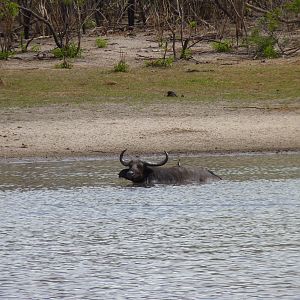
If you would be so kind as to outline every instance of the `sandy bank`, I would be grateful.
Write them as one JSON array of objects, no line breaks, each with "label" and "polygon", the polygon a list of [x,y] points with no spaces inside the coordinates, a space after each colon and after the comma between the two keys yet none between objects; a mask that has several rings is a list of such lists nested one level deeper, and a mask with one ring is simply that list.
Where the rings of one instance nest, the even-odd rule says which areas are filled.
[{"label": "sandy bank", "polygon": [[172,103],[172,105],[153,104],[146,107],[137,107],[125,105],[108,104],[99,106],[83,107],[53,106],[54,107],[11,110],[2,111],[0,123],[0,158],[53,157],[90,156],[96,155],[117,154],[125,148],[134,153],[154,153],[166,150],[171,153],[257,151],[300,150],[300,125],[299,110],[266,109],[254,108],[233,108],[219,104],[212,106],[197,105],[193,104]]}]

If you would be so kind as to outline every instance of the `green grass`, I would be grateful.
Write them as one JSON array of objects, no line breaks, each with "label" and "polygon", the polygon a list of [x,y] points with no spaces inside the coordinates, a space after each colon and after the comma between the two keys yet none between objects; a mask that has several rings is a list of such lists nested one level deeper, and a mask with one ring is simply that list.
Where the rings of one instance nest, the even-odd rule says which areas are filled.
[{"label": "green grass", "polygon": [[99,36],[96,40],[96,44],[98,48],[106,48],[108,44],[107,40],[100,37]]},{"label": "green grass", "polygon": [[229,41],[224,40],[226,41],[213,42],[212,45],[213,49],[214,49],[218,52],[223,52],[227,53],[231,51],[232,49],[232,43]]},{"label": "green grass", "polygon": [[64,56],[68,58],[72,58],[81,57],[82,51],[82,49],[78,49],[78,46],[74,43],[70,43],[69,45],[63,48],[55,48],[51,51],[53,54],[55,58],[60,58],[61,60]]},{"label": "green grass", "polygon": [[124,59],[121,59],[114,67],[114,72],[128,72],[129,70],[129,66]]},{"label": "green grass", "polygon": [[[224,66],[209,64],[197,66],[191,66],[199,72],[185,72],[191,65],[189,64],[179,64],[167,69],[155,69],[143,67],[134,69],[127,73],[118,73],[107,70],[95,69],[84,69],[74,68],[70,70],[49,69],[31,70],[0,70],[0,77],[5,84],[0,86],[0,108],[40,106],[65,103],[75,104],[90,103],[95,104],[107,102],[138,104],[150,103],[156,101],[162,102],[179,101],[204,103],[221,101],[225,102],[247,104],[260,102],[265,103],[276,101],[284,105],[294,103],[300,99],[300,65],[292,64],[283,64],[240,65]],[[167,90],[174,90],[178,95],[182,94],[186,97],[171,98],[165,97]]]},{"label": "green grass", "polygon": [[145,62],[146,67],[158,67],[162,68],[167,67],[171,67],[174,61],[174,59],[172,57],[168,57],[164,59],[162,58],[151,60]]}]

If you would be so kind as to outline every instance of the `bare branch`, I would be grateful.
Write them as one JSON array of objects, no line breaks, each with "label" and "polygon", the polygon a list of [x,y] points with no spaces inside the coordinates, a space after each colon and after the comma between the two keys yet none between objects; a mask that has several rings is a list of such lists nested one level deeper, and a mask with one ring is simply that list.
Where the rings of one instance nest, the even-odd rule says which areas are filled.
[{"label": "bare branch", "polygon": [[[264,14],[270,13],[270,11],[263,9],[259,7],[253,5],[247,2],[245,3],[246,7],[248,7],[248,8],[253,10],[254,11]],[[300,23],[300,19],[286,19],[279,16],[278,15],[278,20],[279,20],[284,23],[289,24]]]},{"label": "bare branch", "polygon": [[34,11],[23,6],[20,6],[20,9],[26,12],[30,13],[36,18],[40,21],[47,25],[49,29],[52,34],[56,44],[60,49],[62,46],[61,42],[60,42],[56,33],[52,25],[48,20],[34,12]]}]

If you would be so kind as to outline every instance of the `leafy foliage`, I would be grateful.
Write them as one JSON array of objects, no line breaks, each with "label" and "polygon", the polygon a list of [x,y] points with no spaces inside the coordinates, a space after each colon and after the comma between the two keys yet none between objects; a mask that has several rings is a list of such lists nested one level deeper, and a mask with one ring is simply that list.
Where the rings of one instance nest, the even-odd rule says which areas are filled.
[{"label": "leafy foliage", "polygon": [[96,44],[98,48],[106,48],[108,43],[107,40],[104,39],[100,37],[99,36],[96,40]]},{"label": "leafy foliage", "polygon": [[162,58],[154,60],[147,61],[146,64],[147,67],[171,67],[174,61],[175,60],[171,57],[167,57],[169,58]]},{"label": "leafy foliage", "polygon": [[33,46],[32,44],[31,51],[36,53],[41,51],[41,46],[37,44],[34,44]]},{"label": "leafy foliage", "polygon": [[121,58],[117,65],[114,66],[114,72],[128,72],[129,68],[129,66],[126,62],[125,59]]},{"label": "leafy foliage", "polygon": [[3,20],[8,17],[12,17],[15,18],[19,13],[19,5],[16,3],[12,1],[8,0],[1,0],[2,3],[0,3],[0,20]]},{"label": "leafy foliage", "polygon": [[5,51],[0,51],[0,60],[6,60],[10,57],[14,55],[14,52],[13,51],[9,51],[3,50]]},{"label": "leafy foliage", "polygon": [[265,16],[260,19],[256,28],[252,32],[248,40],[250,46],[254,46],[255,50],[255,54],[257,57],[272,58],[277,58],[279,55],[279,53],[276,49],[276,45],[278,45],[278,39],[276,36],[276,32],[280,25],[279,16],[280,18],[281,12],[277,9],[275,9],[265,14]]},{"label": "leafy foliage", "polygon": [[183,59],[187,60],[191,58],[192,58],[192,50],[190,49],[182,49],[180,56],[181,59]]},{"label": "leafy foliage", "polygon": [[191,29],[195,29],[197,26],[197,22],[195,21],[191,21],[189,22],[189,26]]},{"label": "leafy foliage", "polygon": [[300,0],[294,0],[292,1],[287,3],[286,5],[286,9],[296,14],[299,14],[300,12]]},{"label": "leafy foliage", "polygon": [[86,29],[92,29],[96,27],[97,26],[95,21],[89,18],[90,19],[87,19],[84,23]]},{"label": "leafy foliage", "polygon": [[52,54],[57,58],[61,58],[60,59],[65,57],[69,58],[73,58],[80,57],[82,53],[82,49],[78,49],[77,45],[74,43],[70,43],[69,45],[64,47],[65,48],[56,48],[52,50]]},{"label": "leafy foliage", "polygon": [[70,69],[74,66],[73,65],[65,60],[63,60],[63,62],[59,64],[58,63],[55,67],[59,69]]},{"label": "leafy foliage", "polygon": [[0,26],[1,30],[0,41],[1,55],[1,59],[6,59],[10,56],[12,52],[11,51],[13,47],[13,26],[15,18],[18,16],[19,12],[19,5],[16,3],[12,1],[8,0],[1,0],[0,3]]},{"label": "leafy foliage", "polygon": [[279,17],[281,14],[280,10],[279,9],[275,9],[267,13],[266,14],[265,16],[261,18],[259,23],[260,23],[259,27],[263,29],[264,29],[270,33],[274,33],[279,27],[280,23],[279,21]]},{"label": "leafy foliage", "polygon": [[217,51],[218,52],[226,52],[226,53],[231,51],[232,49],[232,43],[229,41],[225,40],[223,41],[217,42],[213,42],[212,45],[213,49]]},{"label": "leafy foliage", "polygon": [[275,46],[277,41],[273,36],[263,35],[262,34],[259,30],[260,29],[255,29],[251,34],[251,35],[248,40],[250,45],[254,46],[255,48],[255,53],[257,57],[271,58],[275,58],[279,56],[279,53],[276,51]]}]

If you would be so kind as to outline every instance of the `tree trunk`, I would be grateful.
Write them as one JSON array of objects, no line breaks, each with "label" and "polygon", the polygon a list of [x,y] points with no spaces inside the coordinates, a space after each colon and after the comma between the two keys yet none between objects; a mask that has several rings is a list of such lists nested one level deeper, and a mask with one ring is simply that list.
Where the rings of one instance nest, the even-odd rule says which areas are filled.
[{"label": "tree trunk", "polygon": [[144,25],[146,25],[146,16],[144,8],[143,2],[142,0],[138,0],[138,1],[140,8],[140,13],[143,24]]},{"label": "tree trunk", "polygon": [[31,24],[30,26],[31,20],[31,13],[29,12],[25,12],[23,17],[23,21],[24,37],[25,39],[29,39],[30,37],[30,30]]},{"label": "tree trunk", "polygon": [[134,27],[135,19],[135,0],[128,0],[128,5],[127,9],[128,15],[128,26],[130,27]]},{"label": "tree trunk", "polygon": [[99,26],[103,25],[103,14],[102,16],[101,12],[103,9],[103,1],[101,1],[95,0],[96,5],[95,18],[96,24],[98,28]]}]

